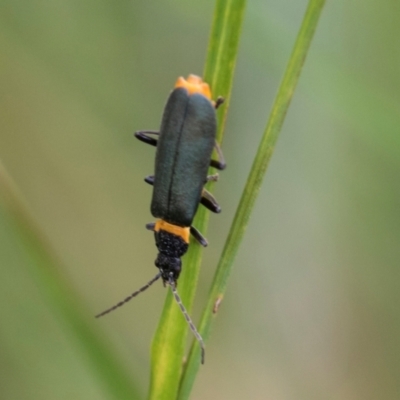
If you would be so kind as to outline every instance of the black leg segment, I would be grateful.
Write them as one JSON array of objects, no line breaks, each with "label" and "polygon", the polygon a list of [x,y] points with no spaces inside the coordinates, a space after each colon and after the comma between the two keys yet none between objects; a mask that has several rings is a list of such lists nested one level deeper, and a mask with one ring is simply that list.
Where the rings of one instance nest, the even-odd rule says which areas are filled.
[{"label": "black leg segment", "polygon": [[212,194],[205,189],[203,189],[201,200],[201,204],[211,211],[215,213],[219,213],[221,212],[221,208]]},{"label": "black leg segment", "polygon": [[190,232],[193,237],[198,241],[198,243],[204,247],[206,247],[208,246],[208,242],[207,241],[201,233],[193,226],[190,227]]},{"label": "black leg segment", "polygon": [[225,99],[222,97],[220,96],[216,99],[214,108],[217,109],[225,102]]},{"label": "black leg segment", "polygon": [[157,146],[157,144],[158,140],[154,138],[149,136],[150,135],[159,135],[159,132],[157,131],[139,131],[135,132],[135,137],[141,141],[145,143],[149,144],[153,146]]},{"label": "black leg segment", "polygon": [[153,222],[149,223],[148,223],[145,225],[147,230],[154,231],[155,225],[155,223]]},{"label": "black leg segment", "polygon": [[216,141],[214,146],[218,156],[218,160],[214,160],[212,159],[210,163],[210,166],[220,170],[222,170],[226,168],[226,163],[220,147],[218,143]]},{"label": "black leg segment", "polygon": [[152,185],[154,185],[154,176],[148,176],[146,177],[145,177],[144,181],[149,184]]}]

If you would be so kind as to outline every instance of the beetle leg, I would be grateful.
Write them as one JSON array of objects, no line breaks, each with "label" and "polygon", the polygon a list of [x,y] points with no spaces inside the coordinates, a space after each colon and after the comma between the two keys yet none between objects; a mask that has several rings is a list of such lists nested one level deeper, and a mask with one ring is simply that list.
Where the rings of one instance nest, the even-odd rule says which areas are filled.
[{"label": "beetle leg", "polygon": [[198,241],[198,243],[204,247],[206,247],[208,244],[207,240],[204,237],[194,226],[191,226],[190,228],[190,232],[194,238]]},{"label": "beetle leg", "polygon": [[219,174],[217,173],[210,175],[207,176],[206,181],[205,183],[211,181],[215,182],[218,181],[219,177]]},{"label": "beetle leg", "polygon": [[226,100],[222,97],[220,96],[216,99],[214,107],[216,108],[214,109],[218,109],[220,105],[221,106],[225,101]]},{"label": "beetle leg", "polygon": [[155,175],[151,176],[152,175],[145,177],[144,181],[149,184],[152,185],[154,185],[154,176]]},{"label": "beetle leg", "polygon": [[158,140],[152,137],[147,136],[150,135],[159,135],[159,132],[157,131],[152,131],[148,130],[150,131],[139,131],[135,132],[135,137],[141,141],[145,143],[149,144],[153,146],[157,146],[157,144]]},{"label": "beetle leg", "polygon": [[220,147],[218,143],[216,141],[214,146],[218,156],[218,160],[213,160],[213,158],[210,162],[210,166],[220,170],[222,170],[226,168],[226,163]]},{"label": "beetle leg", "polygon": [[151,223],[147,223],[145,226],[147,230],[154,231],[155,225],[155,223],[153,222]]},{"label": "beetle leg", "polygon": [[211,211],[215,213],[220,213],[221,209],[219,205],[213,195],[205,189],[203,189],[202,194],[201,200],[201,204]]}]

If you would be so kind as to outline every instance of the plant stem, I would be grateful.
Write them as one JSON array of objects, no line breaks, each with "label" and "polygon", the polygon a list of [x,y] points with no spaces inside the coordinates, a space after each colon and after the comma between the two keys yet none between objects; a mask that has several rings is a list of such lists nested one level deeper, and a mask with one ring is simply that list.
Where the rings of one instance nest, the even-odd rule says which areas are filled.
[{"label": "plant stem", "polygon": [[[236,59],[246,0],[217,0],[214,13],[213,25],[208,49],[204,80],[210,84],[214,97],[221,96],[226,99],[225,103],[218,112],[219,118],[217,141],[221,141],[229,102]],[[186,338],[188,327],[181,313],[170,292],[168,292],[161,318],[153,341],[151,353],[152,357],[151,376],[149,396],[150,400],[160,399],[171,400],[177,397],[182,371],[182,361],[184,357]],[[193,302],[200,268],[202,248],[193,241],[187,254],[183,259],[183,267],[179,282],[179,292],[186,309],[190,312]],[[208,223],[209,212],[203,207],[199,207],[193,225],[205,234]],[[200,355],[197,361],[200,363]]]},{"label": "plant stem", "polygon": [[[271,113],[248,178],[222,254],[214,277],[207,303],[202,316],[199,330],[204,340],[208,339],[213,321],[216,315],[215,306],[221,302],[225,292],[228,279],[238,250],[243,237],[269,162],[273,153],[277,138],[280,132],[296,86],[320,16],[325,0],[310,0],[289,61],[273,105]],[[193,385],[195,376],[199,366],[199,347],[193,344],[187,361],[180,387],[179,400],[188,399]]]}]

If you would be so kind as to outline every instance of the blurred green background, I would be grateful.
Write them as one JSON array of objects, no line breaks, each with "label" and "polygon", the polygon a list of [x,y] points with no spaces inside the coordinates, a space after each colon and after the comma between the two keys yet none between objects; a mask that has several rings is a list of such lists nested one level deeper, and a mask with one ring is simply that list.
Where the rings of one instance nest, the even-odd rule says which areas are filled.
[{"label": "blurred green background", "polygon": [[[207,362],[198,375],[192,399],[242,399],[307,400],[400,399],[400,134],[400,2],[393,0],[328,0],[244,241],[207,350]],[[87,305],[89,319],[148,281],[155,273],[154,260],[156,253],[153,237],[143,226],[152,220],[149,209],[151,189],[142,179],[153,172],[154,149],[134,139],[135,129],[158,129],[164,103],[178,75],[202,74],[214,2],[77,0],[65,1],[27,1],[3,0],[0,5],[0,157],[67,269],[63,272]],[[77,341],[67,333],[62,320],[45,301],[30,272],[30,259],[5,209],[0,206],[0,399],[106,399],[110,398]],[[224,211],[211,219],[194,316],[197,320],[274,97],[306,7],[307,0],[255,0],[248,3],[223,148],[228,165],[214,191]],[[93,323],[109,338],[110,346],[130,372],[144,399],[149,380],[149,348],[166,292],[160,283],[114,314]]]}]

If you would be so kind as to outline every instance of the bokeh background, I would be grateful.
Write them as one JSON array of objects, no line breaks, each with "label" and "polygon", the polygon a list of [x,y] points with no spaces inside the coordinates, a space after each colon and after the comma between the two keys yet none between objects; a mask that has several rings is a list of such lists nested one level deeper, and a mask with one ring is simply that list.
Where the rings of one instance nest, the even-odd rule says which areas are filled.
[{"label": "bokeh background", "polygon": [[[400,98],[400,2],[393,0],[328,0],[238,257],[207,351],[207,362],[199,374],[192,397],[196,399],[353,400],[400,399]],[[154,276],[155,248],[153,238],[143,225],[152,220],[149,209],[151,190],[142,179],[153,171],[154,149],[134,139],[134,130],[158,128],[165,100],[177,76],[203,72],[214,2],[97,0],[43,1],[3,0],[0,5],[0,157],[66,267],[64,272],[91,312],[88,318],[119,300]],[[0,399],[108,399],[106,392],[75,339],[66,333],[61,320],[45,302],[29,271],[30,260],[3,209],[0,213]],[[197,321],[219,256],[307,3],[303,0],[253,0],[248,3],[223,147],[228,165],[214,191],[224,211],[211,217],[194,316]],[[166,292],[159,284],[117,312],[97,322],[145,397],[149,381],[149,348]]]}]

